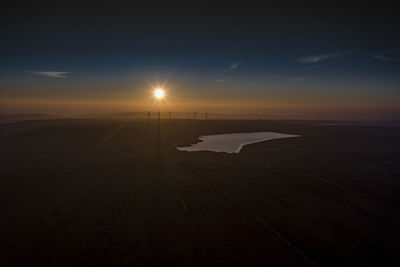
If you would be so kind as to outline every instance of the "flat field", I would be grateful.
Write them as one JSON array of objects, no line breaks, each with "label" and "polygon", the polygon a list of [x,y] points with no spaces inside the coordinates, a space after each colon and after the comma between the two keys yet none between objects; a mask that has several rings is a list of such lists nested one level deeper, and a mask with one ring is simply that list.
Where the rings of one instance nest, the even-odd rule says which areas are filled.
[{"label": "flat field", "polygon": [[[19,122],[0,125],[0,258],[3,264],[64,264],[123,263],[139,265],[245,265],[264,264],[297,266],[306,265],[341,266],[400,265],[400,230],[400,128],[340,125],[320,125],[323,122],[240,120],[150,120],[123,121],[119,120],[90,119],[86,120],[56,120]],[[183,152],[176,150],[175,145],[186,145],[196,142],[199,135],[256,131],[269,131],[301,135],[301,137],[273,140],[245,146],[239,154],[204,152]]]}]

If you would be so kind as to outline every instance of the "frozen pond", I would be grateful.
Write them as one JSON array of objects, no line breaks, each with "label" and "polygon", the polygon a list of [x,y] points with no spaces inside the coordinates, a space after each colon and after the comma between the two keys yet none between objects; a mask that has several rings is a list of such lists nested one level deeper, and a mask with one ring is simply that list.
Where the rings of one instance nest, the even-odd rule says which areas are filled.
[{"label": "frozen pond", "polygon": [[211,151],[218,152],[235,153],[239,153],[243,146],[246,145],[259,142],[275,139],[295,137],[298,137],[299,135],[286,134],[273,132],[254,132],[250,133],[240,133],[224,134],[214,135],[200,136],[199,138],[201,141],[197,143],[190,146],[184,147],[177,147],[178,150],[183,151]]}]

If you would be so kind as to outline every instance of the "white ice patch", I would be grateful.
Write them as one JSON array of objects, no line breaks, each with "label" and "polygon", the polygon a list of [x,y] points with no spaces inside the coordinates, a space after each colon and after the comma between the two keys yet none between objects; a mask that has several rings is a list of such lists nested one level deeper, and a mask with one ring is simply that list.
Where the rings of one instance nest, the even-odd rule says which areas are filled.
[{"label": "white ice patch", "polygon": [[239,153],[243,146],[246,145],[259,142],[275,139],[297,137],[300,135],[285,134],[273,132],[254,132],[252,133],[241,133],[223,134],[215,135],[199,136],[200,142],[186,147],[177,147],[178,150],[191,152],[196,151],[211,151],[218,152],[235,153]]}]

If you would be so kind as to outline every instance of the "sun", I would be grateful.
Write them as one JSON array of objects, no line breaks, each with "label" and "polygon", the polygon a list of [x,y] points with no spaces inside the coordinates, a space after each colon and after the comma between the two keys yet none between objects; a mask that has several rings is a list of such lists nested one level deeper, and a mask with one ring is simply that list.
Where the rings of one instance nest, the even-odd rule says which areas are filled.
[{"label": "sun", "polygon": [[163,89],[161,88],[157,88],[154,92],[154,96],[158,99],[162,99],[163,98],[165,94]]}]

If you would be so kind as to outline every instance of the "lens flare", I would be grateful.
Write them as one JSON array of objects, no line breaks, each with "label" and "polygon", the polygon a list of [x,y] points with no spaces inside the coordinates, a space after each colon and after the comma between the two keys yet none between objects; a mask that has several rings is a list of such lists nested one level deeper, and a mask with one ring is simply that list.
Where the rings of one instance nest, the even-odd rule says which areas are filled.
[{"label": "lens flare", "polygon": [[158,99],[162,99],[163,98],[165,94],[163,89],[161,88],[157,88],[154,92],[154,96]]}]

